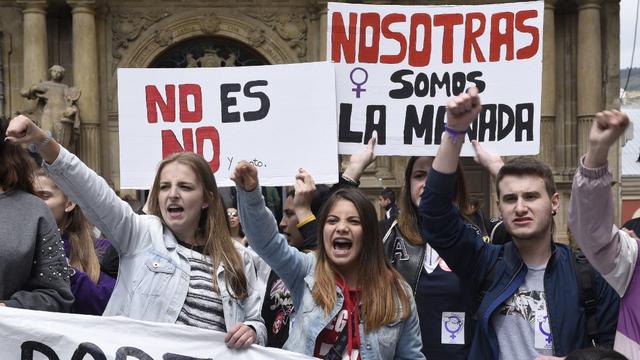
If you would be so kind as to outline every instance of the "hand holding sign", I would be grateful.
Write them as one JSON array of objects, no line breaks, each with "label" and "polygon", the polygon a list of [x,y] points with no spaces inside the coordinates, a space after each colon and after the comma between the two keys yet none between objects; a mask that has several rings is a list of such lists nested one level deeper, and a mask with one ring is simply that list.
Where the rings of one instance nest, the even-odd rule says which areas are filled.
[{"label": "hand holding sign", "polygon": [[343,174],[343,176],[355,182],[358,182],[362,174],[366,168],[368,166],[375,161],[376,157],[374,152],[374,148],[377,141],[373,136],[368,142],[366,147],[359,153],[351,155],[349,163]]},{"label": "hand holding sign", "polygon": [[257,170],[255,166],[244,160],[241,160],[238,164],[233,171],[230,176],[231,180],[235,182],[237,186],[241,188],[244,192],[251,192],[256,188],[258,183],[258,179]]},{"label": "hand holding sign", "polygon": [[447,104],[447,127],[456,131],[466,131],[470,125],[478,115],[482,108],[477,88],[473,87],[466,92],[468,93],[461,94],[451,99]]},{"label": "hand holding sign", "polygon": [[[298,173],[296,176],[296,181],[294,185],[295,193],[293,202],[294,208],[306,209],[310,209],[313,198],[315,194],[316,190],[315,182],[312,176],[304,169],[300,168]],[[304,218],[299,218],[299,220],[304,220]]]},{"label": "hand holding sign", "polygon": [[483,148],[477,140],[471,140],[475,154],[474,161],[482,166],[489,172],[491,176],[496,177],[500,169],[504,164],[503,160],[500,156],[488,151]]},{"label": "hand holding sign", "polygon": [[225,337],[225,342],[228,347],[232,349],[237,349],[246,348],[255,343],[256,339],[256,332],[250,327],[242,323],[238,323],[231,328],[227,333]]}]

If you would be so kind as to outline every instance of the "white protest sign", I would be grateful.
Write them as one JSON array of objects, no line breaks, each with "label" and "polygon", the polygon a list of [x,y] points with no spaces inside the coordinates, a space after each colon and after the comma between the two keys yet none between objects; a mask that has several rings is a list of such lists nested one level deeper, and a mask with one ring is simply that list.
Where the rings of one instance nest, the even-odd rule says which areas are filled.
[{"label": "white protest sign", "polygon": [[255,345],[243,350],[230,350],[224,343],[224,333],[180,325],[139,321],[121,317],[104,317],[28,310],[0,307],[0,353],[3,360],[22,359],[51,360],[85,359],[106,360],[158,360],[271,359],[312,359],[304,355],[273,348],[267,348]]},{"label": "white protest sign", "polygon": [[352,154],[360,151],[372,135],[377,137],[376,153],[384,155],[435,155],[444,129],[446,104],[449,99],[474,86],[480,90],[483,110],[470,128],[462,155],[473,155],[469,137],[479,139],[487,150],[503,155],[534,154],[539,153],[544,1],[468,6],[423,6],[361,5],[341,3],[328,3],[327,58],[336,64],[336,87],[339,124],[339,153]]},{"label": "white protest sign", "polygon": [[240,160],[252,161],[259,169],[261,186],[292,185],[299,168],[303,167],[312,174],[317,183],[334,183],[338,180],[337,139],[334,73],[332,65],[325,62],[284,65],[218,68],[160,69],[118,69],[118,84],[120,160],[121,188],[146,189],[151,186],[158,162],[171,153],[185,150],[201,154],[209,163],[219,186],[232,186],[229,174]]}]

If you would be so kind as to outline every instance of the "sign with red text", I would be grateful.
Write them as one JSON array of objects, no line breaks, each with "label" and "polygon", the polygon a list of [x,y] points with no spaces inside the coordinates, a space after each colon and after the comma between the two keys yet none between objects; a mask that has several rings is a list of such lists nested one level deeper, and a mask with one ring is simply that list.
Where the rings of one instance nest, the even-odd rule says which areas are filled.
[{"label": "sign with red text", "polygon": [[22,360],[27,359],[50,360],[88,359],[101,360],[163,360],[270,359],[294,360],[311,358],[304,355],[273,348],[267,348],[255,345],[243,350],[231,350],[224,344],[225,333],[188,326],[141,321],[120,317],[106,317],[27,310],[4,307],[0,307],[0,352],[3,360]]},{"label": "sign with red text", "polygon": [[376,153],[384,155],[434,155],[440,142],[446,120],[446,102],[473,86],[479,88],[483,109],[467,133],[463,155],[474,154],[468,139],[478,139],[487,150],[503,155],[537,154],[539,150],[544,1],[491,5],[457,6],[423,6],[361,5],[341,3],[328,3],[327,58],[336,64],[336,87],[340,154],[358,153],[373,135],[377,138]]},{"label": "sign with red text", "polygon": [[118,93],[121,188],[150,189],[159,162],[168,155],[182,150],[201,154],[209,164],[219,186],[232,186],[229,174],[240,160],[251,161],[258,169],[261,186],[292,185],[300,166],[310,172],[318,183],[334,183],[338,180],[337,139],[334,73],[332,64],[326,62],[283,65],[217,68],[155,69],[118,69]]}]

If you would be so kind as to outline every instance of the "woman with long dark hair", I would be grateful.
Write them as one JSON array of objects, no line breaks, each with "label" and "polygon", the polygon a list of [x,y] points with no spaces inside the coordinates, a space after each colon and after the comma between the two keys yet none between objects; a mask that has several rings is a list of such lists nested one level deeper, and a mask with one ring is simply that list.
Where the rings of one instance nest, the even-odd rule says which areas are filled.
[{"label": "woman with long dark hair", "polygon": [[246,162],[240,162],[231,176],[237,185],[239,210],[250,245],[278,274],[290,290],[296,312],[284,349],[327,359],[425,359],[421,352],[420,332],[415,306],[410,288],[384,257],[383,248],[379,238],[376,213],[371,203],[362,192],[356,189],[341,189],[336,191],[327,199],[318,217],[318,251],[304,253],[288,245],[283,235],[278,233],[276,223],[272,215],[266,208],[258,187],[257,168]]},{"label": "woman with long dark hair", "polygon": [[0,306],[5,306],[28,309],[65,312],[69,310],[74,299],[69,286],[69,269],[62,249],[62,245],[55,221],[46,205],[35,194],[33,183],[35,164],[23,147],[5,142],[6,121],[0,118]]}]

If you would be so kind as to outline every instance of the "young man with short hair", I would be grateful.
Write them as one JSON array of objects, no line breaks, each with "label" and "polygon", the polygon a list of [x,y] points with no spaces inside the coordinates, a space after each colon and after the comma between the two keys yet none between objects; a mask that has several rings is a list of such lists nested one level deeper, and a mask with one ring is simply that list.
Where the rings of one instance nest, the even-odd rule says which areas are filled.
[{"label": "young man with short hair", "polygon": [[[579,293],[572,250],[568,246],[553,243],[553,217],[559,209],[560,199],[555,187],[551,171],[545,164],[531,157],[518,157],[506,163],[498,172],[496,183],[498,198],[497,205],[507,231],[512,240],[504,245],[487,244],[473,231],[466,227],[458,210],[452,202],[460,151],[468,128],[482,109],[477,89],[473,89],[454,98],[447,104],[447,122],[440,147],[427,178],[419,210],[421,219],[423,238],[435,249],[466,285],[471,287],[476,295],[478,324],[469,359],[533,359],[540,356],[565,356],[574,350],[591,346],[587,332],[587,316]],[[613,291],[599,275],[594,273],[593,280],[597,295],[596,316],[597,333],[594,340],[600,345],[612,345],[618,301]]]}]

